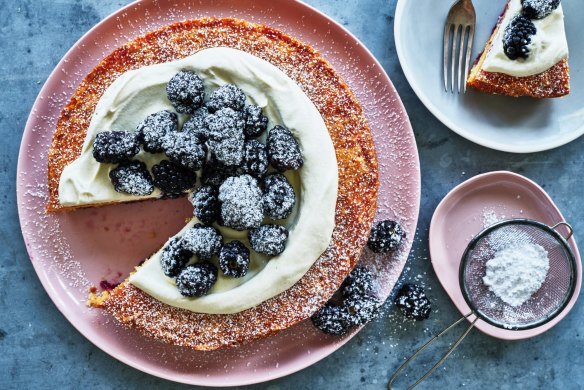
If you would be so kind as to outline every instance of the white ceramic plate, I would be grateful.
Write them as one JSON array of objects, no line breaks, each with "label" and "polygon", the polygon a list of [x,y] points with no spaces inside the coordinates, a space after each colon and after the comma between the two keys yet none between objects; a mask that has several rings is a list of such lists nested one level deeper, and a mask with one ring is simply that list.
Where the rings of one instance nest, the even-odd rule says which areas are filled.
[{"label": "white ceramic plate", "polygon": [[[584,133],[584,40],[581,28],[584,17],[584,9],[580,0],[562,0],[565,16],[565,23],[570,51],[571,83],[572,93],[565,98],[549,99],[514,98],[490,95],[473,90],[461,95],[444,92],[442,76],[442,35],[446,17],[453,0],[398,0],[395,19],[395,38],[397,51],[402,68],[411,86],[425,106],[444,124],[458,134],[478,144],[498,150],[517,153],[527,153],[552,149],[573,141]],[[474,0],[477,16],[477,25],[474,46],[473,61],[482,50],[507,0]]]}]

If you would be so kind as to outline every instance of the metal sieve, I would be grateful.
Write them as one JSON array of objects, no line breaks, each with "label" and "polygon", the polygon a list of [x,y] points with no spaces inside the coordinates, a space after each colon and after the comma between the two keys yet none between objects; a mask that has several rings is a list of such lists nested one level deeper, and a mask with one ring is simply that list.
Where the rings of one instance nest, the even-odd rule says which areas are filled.
[{"label": "metal sieve", "polygon": [[[466,319],[472,322],[466,330],[434,366],[409,389],[416,387],[442,364],[474,327],[479,319],[496,327],[511,330],[523,330],[535,328],[550,321],[563,311],[573,296],[576,287],[577,269],[576,258],[567,241],[573,234],[573,228],[565,222],[560,222],[552,227],[537,221],[526,219],[512,219],[496,223],[484,229],[471,240],[462,257],[459,269],[459,281],[462,294],[471,311],[431,339],[399,367],[389,381],[388,388],[392,389],[393,383],[403,369],[424,350],[435,341]],[[542,285],[529,299],[519,306],[511,306],[495,295],[483,281],[486,271],[488,261],[492,259],[502,250],[516,244],[538,244],[546,250],[549,263],[549,269]],[[557,230],[561,226],[567,227],[568,235],[564,238]]]}]

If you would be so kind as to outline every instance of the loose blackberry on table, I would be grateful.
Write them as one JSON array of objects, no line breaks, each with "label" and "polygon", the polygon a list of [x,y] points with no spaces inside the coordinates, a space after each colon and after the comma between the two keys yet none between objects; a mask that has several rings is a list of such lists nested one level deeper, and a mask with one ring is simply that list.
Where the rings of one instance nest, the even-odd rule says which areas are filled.
[{"label": "loose blackberry on table", "polygon": [[353,269],[349,275],[345,280],[341,286],[341,291],[344,298],[349,298],[355,296],[359,296],[368,294],[372,292],[374,287],[373,280],[373,274],[366,268],[362,266],[358,266]]},{"label": "loose blackberry on table", "polygon": [[104,131],[97,134],[93,144],[93,156],[95,160],[101,163],[119,163],[130,159],[139,153],[140,149],[140,145],[138,133],[134,132],[120,131]]},{"label": "loose blackberry on table", "polygon": [[354,295],[344,300],[342,305],[346,308],[348,315],[348,319],[351,324],[356,326],[359,325],[363,325],[379,317],[380,315],[381,301],[371,294],[364,294],[362,295]]},{"label": "loose blackberry on table", "polygon": [[351,324],[347,310],[343,307],[334,305],[329,303],[324,306],[311,316],[311,320],[316,327],[323,332],[332,335],[343,335],[347,333],[351,327]]},{"label": "loose blackberry on table", "polygon": [[250,251],[244,244],[239,241],[234,240],[224,245],[221,249],[219,256],[219,266],[223,273],[227,276],[238,278],[245,276],[248,271],[250,263]]},{"label": "loose blackberry on table", "polygon": [[263,143],[256,140],[246,140],[244,144],[242,164],[238,170],[245,174],[248,174],[259,179],[268,171],[268,162],[266,149]]},{"label": "loose blackberry on table", "polygon": [[229,108],[240,112],[244,107],[246,99],[245,93],[241,89],[234,85],[230,84],[227,84],[220,87],[212,92],[207,106],[211,112],[214,112],[224,108]]},{"label": "loose blackberry on table", "polygon": [[201,78],[193,72],[189,71],[181,71],[171,78],[166,87],[167,96],[173,106],[177,112],[185,114],[193,114],[197,109],[203,105],[205,96],[204,84]]},{"label": "loose blackberry on table", "polygon": [[506,28],[504,33],[503,40],[504,52],[509,59],[514,60],[521,58],[526,59],[529,55],[529,45],[531,42],[531,37],[536,34],[537,30],[532,21],[523,15],[517,15]]},{"label": "loose blackberry on table", "polygon": [[554,10],[558,8],[560,4],[560,0],[521,0],[524,15],[532,19],[542,19],[550,15]]},{"label": "loose blackberry on table", "polygon": [[202,167],[206,157],[206,147],[197,137],[190,133],[184,132],[171,132],[164,138],[163,147],[166,155],[171,161],[176,163],[187,169],[194,171],[198,170]]},{"label": "loose blackberry on table", "polygon": [[422,287],[411,284],[405,284],[399,291],[395,299],[395,304],[402,312],[406,317],[412,319],[420,321],[429,318],[431,310],[431,304],[426,295]]},{"label": "loose blackberry on table", "polygon": [[265,214],[270,218],[274,220],[284,219],[289,217],[294,207],[296,199],[293,187],[291,186],[286,177],[282,174],[271,174],[264,178],[263,183],[263,206]]},{"label": "loose blackberry on table", "polygon": [[205,119],[209,114],[207,107],[203,106],[196,110],[192,116],[185,122],[182,128],[182,131],[189,133],[195,136],[199,139],[201,143],[205,142],[209,138],[208,130],[205,123]]},{"label": "loose blackberry on table", "polygon": [[235,111],[230,108],[223,108],[209,115],[205,119],[205,125],[208,130],[208,144],[211,152],[217,160],[225,165],[233,166],[241,163],[243,157],[244,139],[243,129],[244,127],[244,121],[240,112]]},{"label": "loose blackberry on table", "polygon": [[183,296],[192,297],[200,297],[206,295],[216,282],[218,271],[216,266],[208,262],[204,262],[186,266],[179,274],[176,279],[176,285],[179,291]]},{"label": "loose blackberry on table", "polygon": [[170,133],[178,131],[178,114],[165,110],[148,115],[137,127],[136,131],[139,135],[140,142],[141,142],[145,151],[151,153],[159,153],[164,151],[163,146],[164,138]]},{"label": "loose blackberry on table", "polygon": [[247,138],[255,138],[260,136],[267,128],[268,122],[268,118],[263,115],[261,107],[254,105],[247,105],[244,109],[245,124],[244,133]]},{"label": "loose blackberry on table", "polygon": [[193,254],[193,253],[186,249],[180,237],[174,237],[167,244],[162,251],[160,261],[162,269],[165,275],[169,277],[176,277],[189,261]]},{"label": "loose blackberry on table", "polygon": [[272,224],[265,224],[267,225],[262,225],[258,228],[249,231],[249,238],[250,244],[253,250],[260,253],[272,256],[278,255],[285,250],[285,245],[289,235],[288,231],[284,226]]},{"label": "loose blackberry on table", "polygon": [[218,197],[218,191],[217,187],[206,185],[201,187],[192,195],[191,199],[194,209],[194,215],[202,222],[207,225],[210,225],[216,221],[220,213],[220,205]]},{"label": "loose blackberry on table", "polygon": [[202,225],[203,224],[195,224],[192,228],[188,229],[183,235],[181,240],[183,247],[191,252],[201,260],[210,260],[213,255],[218,255],[223,244],[223,239],[219,232],[215,228]]},{"label": "loose blackberry on table", "polygon": [[378,223],[372,228],[368,242],[368,246],[374,253],[385,253],[397,249],[406,235],[400,224],[395,221],[389,220],[385,220]]},{"label": "loose blackberry on table", "polygon": [[221,211],[220,215],[224,226],[230,227],[237,230],[244,230],[259,227],[263,218],[262,193],[259,187],[256,179],[248,175],[243,175],[235,177],[231,177],[225,180],[219,189],[219,199],[221,203]]},{"label": "loose blackberry on table", "polygon": [[300,168],[304,162],[301,154],[299,145],[289,129],[278,125],[269,131],[266,144],[269,163],[277,170],[281,172],[288,170],[295,170]]},{"label": "loose blackberry on table", "polygon": [[197,177],[193,172],[179,165],[167,160],[164,160],[153,166],[152,171],[155,186],[159,188],[163,192],[166,197],[177,197],[187,191],[195,187]]},{"label": "loose blackberry on table", "polygon": [[109,176],[114,188],[118,192],[138,196],[143,196],[150,195],[154,190],[154,186],[152,178],[145,164],[139,161],[130,161],[128,162],[124,162],[109,172]]}]

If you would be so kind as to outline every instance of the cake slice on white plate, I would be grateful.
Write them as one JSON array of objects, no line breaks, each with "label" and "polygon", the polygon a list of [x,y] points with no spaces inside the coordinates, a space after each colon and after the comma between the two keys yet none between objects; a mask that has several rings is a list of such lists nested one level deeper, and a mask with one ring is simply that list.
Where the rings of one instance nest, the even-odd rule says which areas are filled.
[{"label": "cake slice on white plate", "polygon": [[568,95],[570,91],[570,80],[568,60],[568,47],[564,25],[564,14],[560,0],[509,0],[483,51],[476,61],[469,75],[467,85],[484,92],[518,97],[523,96],[538,98],[550,98]]}]

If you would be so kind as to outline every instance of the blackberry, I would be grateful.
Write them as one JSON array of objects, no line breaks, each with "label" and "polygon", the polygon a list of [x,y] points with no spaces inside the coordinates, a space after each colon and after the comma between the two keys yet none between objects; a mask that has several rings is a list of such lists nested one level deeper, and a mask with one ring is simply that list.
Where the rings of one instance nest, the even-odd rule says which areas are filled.
[{"label": "blackberry", "polygon": [[356,295],[346,299],[343,301],[343,305],[346,309],[348,313],[348,317],[351,324],[356,326],[365,324],[380,316],[380,311],[381,301],[371,294],[366,294],[364,295]]},{"label": "blackberry", "polygon": [[358,266],[353,269],[347,278],[346,278],[341,287],[342,294],[344,298],[349,298],[355,296],[359,296],[368,294],[372,292],[373,288],[373,275],[366,267]]},{"label": "blackberry", "polygon": [[231,241],[223,246],[219,255],[219,266],[223,273],[227,276],[238,278],[245,276],[248,271],[250,263],[250,253],[247,247],[239,241]]},{"label": "blackberry", "polygon": [[267,171],[268,167],[268,163],[266,149],[262,143],[256,140],[248,140],[244,142],[243,159],[239,171],[257,178],[261,178]]},{"label": "blackberry", "polygon": [[202,186],[192,195],[191,199],[194,209],[194,215],[202,222],[207,225],[210,225],[216,221],[220,212],[220,204],[218,198],[218,191],[216,187],[212,186]]},{"label": "blackberry", "polygon": [[209,115],[205,119],[205,125],[208,130],[208,141],[209,149],[219,162],[229,166],[236,166],[240,164],[243,158],[244,140],[243,127],[244,129],[244,121],[240,113],[229,108],[223,108]]},{"label": "blackberry", "polygon": [[264,178],[263,183],[263,208],[266,215],[274,220],[284,219],[288,217],[291,213],[295,204],[295,195],[294,190],[286,178],[283,174],[271,174]]},{"label": "blackberry", "polygon": [[257,180],[248,175],[244,175],[236,177],[231,177],[225,180],[219,189],[219,199],[221,202],[221,212],[220,214],[223,225],[238,230],[244,230],[259,227],[263,218],[262,197],[262,193],[257,183]]},{"label": "blackberry", "polygon": [[154,185],[151,176],[143,162],[137,161],[123,162],[120,165],[109,172],[109,176],[114,188],[118,192],[138,196],[143,196],[150,195],[154,190]]},{"label": "blackberry", "polygon": [[272,256],[278,255],[284,251],[286,242],[289,234],[287,230],[284,226],[271,224],[265,224],[267,225],[262,225],[258,228],[250,230],[249,237],[250,245],[256,252]]},{"label": "blackberry", "polygon": [[261,135],[267,128],[268,122],[268,118],[263,115],[261,107],[254,105],[247,105],[244,110],[245,124],[244,132],[246,137],[251,138],[255,138]]},{"label": "blackberry", "polygon": [[303,159],[300,150],[299,144],[293,136],[289,129],[282,126],[276,126],[269,131],[266,144],[269,163],[277,170],[281,172],[288,170],[295,170],[300,168],[303,164]]},{"label": "blackberry", "polygon": [[236,167],[230,166],[226,166],[219,162],[212,154],[208,161],[206,161],[203,168],[202,179],[203,184],[208,185],[213,185],[219,187],[228,177],[236,175]]},{"label": "blackberry", "polygon": [[186,266],[180,273],[176,279],[176,284],[179,291],[183,296],[192,297],[200,297],[206,295],[216,282],[218,271],[216,266],[210,263],[204,262]]},{"label": "blackberry", "polygon": [[503,39],[504,51],[508,58],[512,60],[515,60],[519,58],[528,58],[529,54],[529,45],[531,42],[531,36],[536,34],[537,30],[532,21],[524,16],[518,14],[506,28],[504,34]]},{"label": "blackberry", "polygon": [[139,135],[140,141],[143,145],[144,151],[151,153],[159,153],[164,151],[163,146],[164,138],[170,133],[178,131],[178,114],[165,110],[148,115],[137,127],[136,131]]},{"label": "blackberry", "polygon": [[542,19],[550,15],[560,4],[560,0],[522,0],[523,14],[531,19]]},{"label": "blackberry", "polygon": [[167,246],[163,249],[160,260],[161,266],[165,275],[169,277],[176,277],[189,261],[193,254],[193,253],[184,248],[184,244],[179,237],[174,237],[168,242]]},{"label": "blackberry", "polygon": [[138,135],[136,132],[119,131],[104,131],[97,134],[93,146],[93,156],[95,160],[101,163],[119,163],[130,159],[140,152],[140,145]]},{"label": "blackberry", "polygon": [[154,179],[154,185],[160,189],[167,197],[177,197],[194,187],[196,183],[196,174],[186,169],[179,165],[167,160],[163,160],[159,164],[152,166],[152,172]]},{"label": "blackberry", "polygon": [[213,255],[218,255],[222,245],[222,237],[216,228],[211,227],[207,227],[201,224],[195,224],[192,228],[188,229],[182,236],[182,240],[184,248],[197,255],[200,260],[210,260]]},{"label": "blackberry", "polygon": [[206,148],[197,137],[189,133],[182,131],[184,132],[173,132],[166,135],[163,145],[166,156],[172,161],[187,169],[194,171],[198,170],[202,167],[206,157]]},{"label": "blackberry", "polygon": [[368,245],[371,250],[376,253],[386,253],[396,249],[400,244],[402,240],[406,235],[399,223],[391,220],[383,220],[371,229],[371,233],[368,241]]},{"label": "blackberry", "polygon": [[208,138],[208,130],[205,124],[205,120],[209,113],[208,109],[204,106],[195,111],[195,112],[184,124],[182,130],[187,133],[191,134],[195,136],[199,139],[201,143],[205,142]]},{"label": "blackberry", "polygon": [[207,104],[207,106],[211,112],[214,112],[224,108],[229,108],[238,111],[242,110],[244,108],[246,97],[243,91],[235,85],[230,84],[226,84],[213,91]]},{"label": "blackberry", "polygon": [[395,301],[396,306],[401,310],[404,315],[408,318],[420,321],[429,318],[431,310],[431,304],[426,295],[423,289],[419,286],[411,284],[405,284],[399,291]]},{"label": "blackberry", "polygon": [[336,306],[328,303],[311,316],[311,319],[315,327],[316,327],[323,332],[332,335],[345,335],[351,327],[351,323],[349,319],[349,315],[344,307]]},{"label": "blackberry", "polygon": [[197,109],[203,105],[205,94],[203,81],[198,75],[190,71],[181,71],[171,78],[166,87],[167,96],[173,106],[177,112],[185,114],[193,114]]}]

